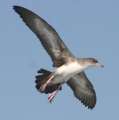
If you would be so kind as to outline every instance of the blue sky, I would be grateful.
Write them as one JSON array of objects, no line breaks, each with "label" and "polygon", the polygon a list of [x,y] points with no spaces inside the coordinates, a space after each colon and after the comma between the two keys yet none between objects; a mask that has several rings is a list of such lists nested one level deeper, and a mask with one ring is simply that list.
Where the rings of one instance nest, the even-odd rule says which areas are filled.
[{"label": "blue sky", "polygon": [[[25,0],[2,0],[0,6],[0,49],[0,119],[3,120],[26,120],[41,119],[45,120],[50,119],[65,120],[63,119],[73,120],[71,119],[94,120],[106,119],[110,120],[115,119],[119,119],[118,111],[119,103],[119,78],[118,73],[119,61],[119,57],[118,53],[119,49],[119,1],[117,0],[58,0],[60,1],[52,0],[47,1],[39,0],[35,1]],[[35,12],[45,19],[49,23],[55,28],[65,42],[76,56],[83,57],[96,57],[105,65],[105,69],[91,69],[86,71],[95,88],[97,95],[97,105],[93,110],[89,110],[82,105],[73,95],[72,91],[65,85],[63,89],[56,98],[53,104],[48,103],[46,95],[42,95],[36,91],[34,81],[34,76],[36,75],[36,71],[42,67],[44,68],[51,69],[52,65],[51,61],[49,57],[42,47],[40,43],[36,37],[25,25],[18,16],[13,10],[12,7],[14,5],[20,5],[25,7]]]}]

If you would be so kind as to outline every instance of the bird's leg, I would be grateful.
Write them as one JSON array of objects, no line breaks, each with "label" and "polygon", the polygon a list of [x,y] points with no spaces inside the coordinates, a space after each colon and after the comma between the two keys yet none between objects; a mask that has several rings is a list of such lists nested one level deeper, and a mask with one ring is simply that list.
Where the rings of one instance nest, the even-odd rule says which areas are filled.
[{"label": "bird's leg", "polygon": [[40,89],[42,90],[40,91],[44,91],[45,90],[47,86],[51,81],[54,77],[54,75],[52,75],[47,81],[46,83],[42,85]]},{"label": "bird's leg", "polygon": [[54,98],[57,94],[59,90],[55,90],[55,91],[49,94],[48,96],[48,100],[51,104]]},{"label": "bird's leg", "polygon": [[61,87],[61,85],[60,85],[57,90],[54,91],[48,95],[48,100],[51,104],[54,98],[57,94]]}]

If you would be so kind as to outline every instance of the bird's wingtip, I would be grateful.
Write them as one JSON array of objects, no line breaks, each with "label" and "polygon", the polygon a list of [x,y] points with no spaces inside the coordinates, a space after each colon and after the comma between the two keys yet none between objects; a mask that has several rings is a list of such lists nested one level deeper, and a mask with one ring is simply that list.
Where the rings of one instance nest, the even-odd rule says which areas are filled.
[{"label": "bird's wingtip", "polygon": [[20,7],[20,6],[15,5],[12,7],[15,12],[18,12]]},{"label": "bird's wingtip", "polygon": [[25,9],[25,8],[17,5],[13,5],[13,9],[18,13],[23,9]]},{"label": "bird's wingtip", "polygon": [[14,5],[11,7],[15,10],[20,6]]}]

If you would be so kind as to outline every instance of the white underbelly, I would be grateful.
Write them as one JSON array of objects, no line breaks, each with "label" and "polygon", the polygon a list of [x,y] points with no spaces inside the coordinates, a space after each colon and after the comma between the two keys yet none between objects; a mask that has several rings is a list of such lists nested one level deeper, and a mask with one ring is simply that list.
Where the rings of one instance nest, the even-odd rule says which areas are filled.
[{"label": "white underbelly", "polygon": [[83,67],[76,62],[71,62],[73,63],[63,65],[60,67],[56,69],[55,73],[56,77],[55,78],[57,79],[54,79],[53,83],[57,84],[58,83],[63,83],[68,81],[71,77],[80,72],[83,70]]},{"label": "white underbelly", "polygon": [[76,74],[76,73],[81,71],[83,68],[83,67],[76,62],[71,62],[73,63],[62,65],[61,67],[57,68],[56,73],[59,74],[63,74],[67,76],[68,75],[72,74]]}]

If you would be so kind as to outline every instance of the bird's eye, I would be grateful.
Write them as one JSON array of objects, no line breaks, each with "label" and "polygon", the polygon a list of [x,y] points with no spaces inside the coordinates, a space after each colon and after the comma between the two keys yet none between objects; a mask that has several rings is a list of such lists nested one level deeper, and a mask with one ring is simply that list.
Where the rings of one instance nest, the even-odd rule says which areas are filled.
[{"label": "bird's eye", "polygon": [[95,63],[97,63],[99,62],[95,59],[93,59],[94,64]]},{"label": "bird's eye", "polygon": [[95,63],[98,63],[97,59],[96,61],[95,59]]}]

